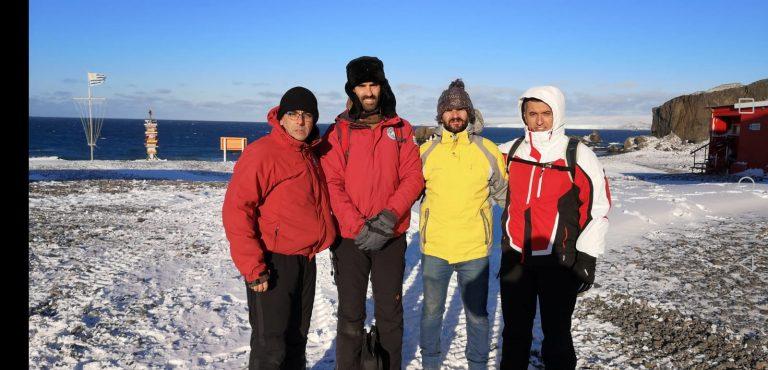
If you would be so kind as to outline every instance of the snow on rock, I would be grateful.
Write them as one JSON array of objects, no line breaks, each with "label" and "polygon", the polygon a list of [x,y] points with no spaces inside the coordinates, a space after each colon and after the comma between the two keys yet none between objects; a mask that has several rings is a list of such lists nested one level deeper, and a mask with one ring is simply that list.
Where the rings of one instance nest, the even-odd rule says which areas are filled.
[{"label": "snow on rock", "polygon": [[645,136],[633,137],[626,139],[632,143],[625,150],[618,153],[601,157],[601,161],[605,163],[615,163],[619,166],[630,164],[640,165],[649,168],[659,169],[665,172],[690,172],[690,168],[693,164],[693,158],[692,151],[706,144],[706,142],[698,143],[691,143],[685,142],[675,135],[671,134],[662,138],[658,138],[651,136]]},{"label": "snow on rock", "polygon": [[[219,214],[232,162],[67,161],[51,159],[30,159],[29,222],[29,368],[245,368],[248,359],[250,331],[244,283],[231,261]],[[729,177],[698,177],[682,173],[686,151],[666,151],[651,145],[638,151],[602,157],[613,199],[606,253],[598,259],[596,286],[579,298],[572,323],[579,368],[712,367],[723,364],[744,368],[767,366],[768,304],[764,289],[768,276],[768,184],[739,184]],[[334,369],[337,299],[327,251],[317,255],[317,289],[307,348],[308,366],[314,369]],[[412,208],[403,292],[405,331],[403,342],[403,368],[422,368],[418,344],[422,294],[417,203]],[[441,338],[445,369],[466,369],[464,350],[467,340],[463,310],[455,277],[450,283]],[[488,310],[492,326],[489,368],[498,368],[502,326],[498,279],[490,279]],[[531,358],[532,368],[541,368],[541,325],[537,316]],[[500,209],[495,208],[495,244],[491,257],[492,278],[499,267]],[[369,287],[366,325],[373,323],[373,306]],[[164,172],[152,178],[146,171]]]}]

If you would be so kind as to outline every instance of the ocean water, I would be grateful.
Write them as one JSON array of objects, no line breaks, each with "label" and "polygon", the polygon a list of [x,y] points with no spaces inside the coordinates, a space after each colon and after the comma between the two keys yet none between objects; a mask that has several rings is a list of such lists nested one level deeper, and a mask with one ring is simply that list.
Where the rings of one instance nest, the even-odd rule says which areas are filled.
[{"label": "ocean water", "polygon": [[[239,137],[247,137],[248,144],[268,133],[272,129],[267,123],[158,120],[158,158],[170,160],[188,160],[221,161],[223,156],[219,148],[219,138],[224,136]],[[56,157],[68,160],[90,160],[90,152],[80,119],[75,118],[29,117],[29,157]],[[144,121],[140,119],[104,119],[101,134],[94,152],[94,158],[104,160],[134,160],[147,158],[144,146]],[[508,128],[486,127],[481,135],[498,144],[511,140],[522,135],[522,128]],[[599,130],[604,143],[618,142],[622,143],[628,136],[647,135],[651,132],[647,130]],[[573,129],[566,132],[570,135],[588,135],[593,131]],[[238,157],[238,152],[228,152],[227,159],[232,161]],[[328,128],[329,124],[318,124],[322,133]]]}]

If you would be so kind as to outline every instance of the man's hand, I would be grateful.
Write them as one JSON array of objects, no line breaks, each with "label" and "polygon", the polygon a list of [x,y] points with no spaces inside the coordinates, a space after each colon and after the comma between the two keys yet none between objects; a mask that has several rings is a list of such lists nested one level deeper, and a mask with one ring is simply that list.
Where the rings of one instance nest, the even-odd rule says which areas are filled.
[{"label": "man's hand", "polygon": [[396,215],[392,212],[386,209],[380,212],[375,216],[369,220],[371,228],[384,231],[384,234],[393,234],[393,229],[397,221]]},{"label": "man's hand", "polygon": [[265,281],[262,283],[254,285],[250,285],[250,287],[253,291],[258,293],[265,292],[268,290],[268,281]]},{"label": "man's hand", "polygon": [[268,290],[269,286],[268,281],[269,283],[269,274],[268,270],[264,270],[257,279],[247,284],[249,288],[258,293],[265,292]]},{"label": "man's hand", "polygon": [[393,229],[397,220],[396,216],[390,210],[384,210],[372,218],[366,221],[363,227],[358,235],[355,239],[355,244],[360,250],[367,251],[373,251],[380,250],[386,243],[390,239],[394,236]]},{"label": "man's hand", "polygon": [[381,249],[392,236],[391,229],[388,233],[386,230],[376,229],[371,226],[371,222],[369,219],[364,225],[354,242],[359,249],[365,251],[376,251]]}]

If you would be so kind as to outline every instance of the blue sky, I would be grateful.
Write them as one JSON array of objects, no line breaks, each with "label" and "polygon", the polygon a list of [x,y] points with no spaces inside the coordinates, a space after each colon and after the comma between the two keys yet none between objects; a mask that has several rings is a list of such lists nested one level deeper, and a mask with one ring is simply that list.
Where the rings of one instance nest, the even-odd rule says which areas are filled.
[{"label": "blue sky", "polygon": [[416,124],[432,124],[438,95],[455,77],[463,78],[474,103],[492,123],[519,123],[516,100],[527,87],[554,84],[566,92],[568,121],[578,124],[610,126],[630,122],[650,122],[650,109],[671,98],[731,82],[749,83],[768,77],[768,1],[707,1],[579,1],[495,2],[409,1],[400,3],[336,1],[91,1],[29,0],[29,109],[32,116],[77,116],[71,97],[87,95],[86,71],[106,74],[107,82],[94,88],[94,94],[108,98],[107,118],[142,118],[150,104],[159,119],[264,121],[268,109],[277,104],[282,93],[296,85],[306,86],[318,96],[322,122],[330,122],[344,107],[345,64],[360,55],[375,55],[384,61],[385,71],[398,100],[398,113]]}]

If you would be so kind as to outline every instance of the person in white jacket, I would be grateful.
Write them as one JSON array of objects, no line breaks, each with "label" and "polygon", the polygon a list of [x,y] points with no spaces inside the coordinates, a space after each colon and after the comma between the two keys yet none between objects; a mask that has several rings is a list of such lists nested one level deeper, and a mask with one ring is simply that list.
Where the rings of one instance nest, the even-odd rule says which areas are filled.
[{"label": "person in white jacket", "polygon": [[523,118],[525,136],[502,146],[502,151],[509,149],[506,163],[509,176],[507,200],[502,219],[502,258],[499,272],[502,307],[504,322],[501,369],[527,369],[532,339],[532,328],[538,301],[544,338],[542,345],[542,356],[546,369],[575,369],[576,359],[571,333],[571,318],[578,294],[589,289],[594,281],[596,260],[604,252],[605,238],[609,223],[607,216],[610,206],[610,193],[604,171],[595,154],[584,144],[565,135],[565,97],[558,88],[551,86],[529,88],[517,102]]}]

